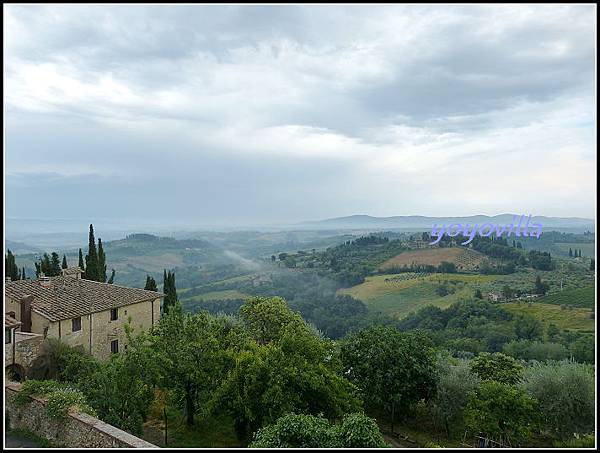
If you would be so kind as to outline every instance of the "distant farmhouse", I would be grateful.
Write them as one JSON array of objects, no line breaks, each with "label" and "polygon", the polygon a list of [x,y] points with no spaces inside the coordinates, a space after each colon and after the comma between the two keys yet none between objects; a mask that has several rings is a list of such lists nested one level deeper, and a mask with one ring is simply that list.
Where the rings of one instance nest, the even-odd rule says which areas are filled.
[{"label": "distant farmhouse", "polygon": [[44,338],[56,338],[99,359],[106,359],[112,354],[127,348],[124,326],[130,319],[132,327],[138,331],[147,330],[158,322],[160,315],[160,303],[165,294],[157,292],[82,279],[80,268],[66,268],[59,277],[48,277],[42,276],[36,279],[5,281],[5,355],[6,365],[17,371],[23,371],[35,357],[36,352]]}]

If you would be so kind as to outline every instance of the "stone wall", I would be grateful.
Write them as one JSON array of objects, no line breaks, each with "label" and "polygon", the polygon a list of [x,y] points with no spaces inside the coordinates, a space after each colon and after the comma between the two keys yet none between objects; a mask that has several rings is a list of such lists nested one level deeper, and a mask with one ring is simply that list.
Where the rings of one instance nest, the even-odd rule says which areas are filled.
[{"label": "stone wall", "polygon": [[154,445],[86,414],[70,412],[64,419],[53,419],[46,414],[44,399],[30,396],[31,402],[23,406],[16,405],[15,399],[20,389],[20,383],[6,383],[5,388],[5,419],[11,429],[26,429],[50,441],[57,446],[66,447],[95,448],[159,448]]},{"label": "stone wall", "polygon": [[[44,339],[42,335],[26,332],[21,332],[17,331],[14,338],[15,344],[15,362],[27,369],[39,354],[41,346],[42,346]],[[11,358],[11,364],[12,362],[12,356]]]}]

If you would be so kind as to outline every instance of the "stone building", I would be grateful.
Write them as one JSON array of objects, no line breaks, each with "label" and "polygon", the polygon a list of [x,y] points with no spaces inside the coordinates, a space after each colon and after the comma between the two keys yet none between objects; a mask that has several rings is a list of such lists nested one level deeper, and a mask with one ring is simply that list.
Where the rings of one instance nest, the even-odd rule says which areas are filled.
[{"label": "stone building", "polygon": [[45,277],[5,282],[5,313],[17,322],[21,333],[36,334],[44,338],[57,338],[69,345],[80,349],[99,359],[106,359],[112,354],[127,349],[124,326],[128,321],[136,332],[146,330],[158,322],[160,315],[160,303],[165,294],[157,292],[82,279],[80,268],[69,268],[62,271],[61,277]]}]

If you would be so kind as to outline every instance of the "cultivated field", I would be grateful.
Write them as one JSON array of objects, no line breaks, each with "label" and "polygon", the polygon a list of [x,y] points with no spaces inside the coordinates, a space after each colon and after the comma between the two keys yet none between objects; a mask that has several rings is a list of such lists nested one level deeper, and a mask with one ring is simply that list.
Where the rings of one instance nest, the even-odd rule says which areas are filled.
[{"label": "cultivated field", "polygon": [[554,324],[562,330],[568,330],[577,331],[585,333],[593,333],[595,329],[594,319],[590,316],[593,311],[589,308],[578,308],[535,302],[530,304],[525,301],[520,303],[508,303],[500,305],[505,309],[514,313],[526,313],[531,315],[538,319],[546,328],[550,323]]},{"label": "cultivated field", "polygon": [[[364,302],[371,310],[386,313],[398,318],[402,318],[426,305],[432,305],[444,308],[461,299],[471,298],[475,292],[473,288],[493,282],[497,276],[487,275],[429,274],[424,276],[414,273],[406,274],[380,275],[368,277],[364,283],[350,288],[339,289],[338,294],[347,294]],[[438,290],[441,285],[449,287],[451,293],[443,296],[439,294]]]},{"label": "cultivated field", "polygon": [[381,265],[381,269],[387,269],[397,267],[416,265],[428,265],[439,266],[443,261],[454,263],[459,271],[468,271],[475,270],[486,258],[484,255],[476,251],[462,247],[451,247],[449,248],[430,248],[407,251],[400,254],[388,260]]}]

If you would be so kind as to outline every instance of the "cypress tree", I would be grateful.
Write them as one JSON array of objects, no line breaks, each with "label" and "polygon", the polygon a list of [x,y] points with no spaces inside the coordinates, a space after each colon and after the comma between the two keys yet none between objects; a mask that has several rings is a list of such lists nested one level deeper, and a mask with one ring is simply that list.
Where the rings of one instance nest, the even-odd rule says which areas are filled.
[{"label": "cypress tree", "polygon": [[156,282],[154,278],[148,275],[147,276],[145,287],[144,289],[147,290],[153,291],[157,291],[157,286]]},{"label": "cypress tree", "polygon": [[107,271],[106,261],[106,257],[102,246],[101,237],[98,240],[98,270],[99,272],[98,277],[98,281],[103,282],[107,282],[107,276],[106,269]]},{"label": "cypress tree", "polygon": [[81,270],[83,273],[83,278],[85,278],[85,267],[83,257],[82,250],[80,247],[79,252],[79,258],[78,265]]},{"label": "cypress tree", "polygon": [[569,257],[572,257],[573,256],[573,252],[571,248],[569,248]]},{"label": "cypress tree", "polygon": [[43,256],[40,260],[40,271],[46,276],[51,276],[52,271],[52,267],[49,255],[45,252]]},{"label": "cypress tree", "polygon": [[177,297],[175,281],[175,275],[173,272],[165,270],[164,275],[164,287],[163,291],[165,295],[163,305],[163,312],[167,312],[170,307],[176,304],[177,300]]},{"label": "cypress tree", "polygon": [[116,270],[112,269],[111,275],[107,282],[107,283],[112,284],[113,284],[115,275],[115,271]]},{"label": "cypress tree", "polygon": [[19,280],[20,275],[19,274],[19,270],[16,264],[15,257],[10,250],[7,250],[7,253],[5,257],[5,277],[10,277],[12,281]]},{"label": "cypress tree", "polygon": [[66,255],[63,255],[62,265],[62,269],[66,269],[68,266],[66,258]]},{"label": "cypress tree", "polygon": [[88,249],[88,253],[85,258],[86,266],[86,270],[85,275],[86,279],[90,280],[99,281],[100,275],[98,254],[95,241],[93,226],[94,225],[90,224],[89,234]]},{"label": "cypress tree", "polygon": [[61,262],[58,253],[54,252],[52,252],[51,257],[49,273],[49,274],[46,275],[53,276],[59,276],[61,273]]},{"label": "cypress tree", "polygon": [[24,266],[22,269],[22,274],[21,279],[24,280],[26,279],[26,275],[25,268]]}]

